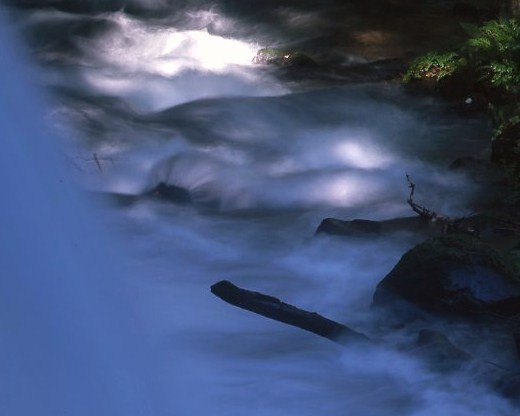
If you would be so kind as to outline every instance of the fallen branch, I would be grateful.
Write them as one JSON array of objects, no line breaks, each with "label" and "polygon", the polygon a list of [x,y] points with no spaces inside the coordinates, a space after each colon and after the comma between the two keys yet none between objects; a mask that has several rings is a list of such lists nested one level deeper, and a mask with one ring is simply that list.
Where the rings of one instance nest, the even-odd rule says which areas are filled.
[{"label": "fallen branch", "polygon": [[406,173],[406,177],[410,191],[410,194],[407,202],[415,213],[417,213],[423,220],[434,224],[440,228],[443,234],[458,232],[461,232],[466,234],[475,235],[475,231],[465,225],[464,223],[466,219],[465,217],[457,218],[453,219],[447,216],[440,215],[416,203],[413,199],[416,185],[411,180],[410,176]]},{"label": "fallen branch", "polygon": [[352,341],[371,342],[369,338],[363,334],[357,332],[339,323],[326,318],[314,312],[309,312],[283,302],[276,298],[257,292],[247,290],[240,288],[228,281],[224,280],[217,283],[211,286],[212,293],[226,302],[238,307],[272,319],[281,322],[303,329],[338,343],[345,344]]},{"label": "fallen branch", "polygon": [[[277,321],[297,327],[321,336],[343,345],[359,342],[375,346],[375,342],[363,334],[355,331],[339,323],[326,318],[316,313],[306,311],[285,303],[274,297],[240,288],[225,279],[211,286],[211,292],[226,302],[231,304]],[[452,344],[450,340],[440,332],[428,330],[422,330],[415,344],[403,346],[398,351],[417,351],[437,370],[441,372],[451,371],[465,364],[468,360],[473,359],[471,355]],[[485,362],[503,370],[498,364],[490,361]]]},{"label": "fallen branch", "polygon": [[414,202],[413,199],[414,194],[416,185],[411,181],[410,176],[407,173],[406,176],[410,190],[410,194],[407,202],[410,206],[414,212],[415,212],[422,218],[429,221],[433,221],[439,218],[438,214]]}]

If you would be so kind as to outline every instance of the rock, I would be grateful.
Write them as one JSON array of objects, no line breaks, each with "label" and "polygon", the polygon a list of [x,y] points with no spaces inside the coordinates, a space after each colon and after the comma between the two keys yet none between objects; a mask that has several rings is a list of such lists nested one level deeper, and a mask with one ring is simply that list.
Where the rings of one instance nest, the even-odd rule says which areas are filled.
[{"label": "rock", "polygon": [[445,335],[438,331],[424,329],[419,332],[416,344],[420,351],[422,357],[425,357],[432,369],[443,372],[456,370],[471,359],[471,355],[454,345]]},{"label": "rock", "polygon": [[378,82],[396,80],[400,78],[401,74],[405,72],[408,67],[406,58],[394,58],[390,59],[383,59],[374,61],[335,66],[324,67],[330,74],[334,78],[339,79],[343,82],[359,83],[366,82]]},{"label": "rock", "polygon": [[465,98],[463,105],[459,106],[462,111],[462,113],[469,114],[477,113],[481,113],[485,112],[488,108],[489,101],[487,96],[483,92],[473,91]]},{"label": "rock", "polygon": [[503,128],[501,134],[492,141],[492,147],[491,162],[498,163],[509,165],[518,166],[520,165],[520,123],[517,124],[509,125]]},{"label": "rock", "polygon": [[315,66],[317,65],[315,61],[307,55],[298,51],[290,51],[278,48],[263,48],[258,51],[252,62],[256,64],[266,64],[280,66]]},{"label": "rock", "polygon": [[449,170],[475,170],[479,169],[483,166],[486,166],[487,163],[470,156],[465,157],[460,157],[455,159],[449,166]]},{"label": "rock", "polygon": [[316,230],[316,234],[323,234],[346,236],[348,237],[379,236],[394,232],[432,232],[429,222],[424,220],[418,216],[413,216],[381,221],[377,221],[358,219],[348,221],[331,218],[324,219]]},{"label": "rock", "polygon": [[447,235],[418,245],[406,253],[394,268],[377,286],[373,300],[375,306],[392,307],[392,303],[400,304],[403,300],[421,309],[442,315],[451,314],[468,317],[477,314],[499,314],[503,316],[511,316],[520,313],[520,285],[518,267],[513,258],[507,254],[500,253],[491,246],[473,237],[465,235]]},{"label": "rock", "polygon": [[452,11],[454,16],[462,20],[477,20],[481,17],[482,13],[475,5],[465,2],[458,2],[453,6]]},{"label": "rock", "polygon": [[334,235],[351,236],[365,236],[380,235],[382,231],[382,227],[380,222],[376,221],[356,219],[351,221],[345,221],[332,218],[327,218],[321,222],[316,232],[317,234],[322,233]]},{"label": "rock", "polygon": [[[451,102],[463,113],[470,113],[483,110],[481,103],[482,97],[480,91],[476,90],[476,81],[468,71],[459,68],[452,73],[439,79],[437,77],[425,75],[418,79],[412,79],[404,85],[412,90],[423,91],[430,94],[434,93]],[[465,103],[468,98],[472,100],[470,104]],[[479,101],[474,101],[477,97]]]},{"label": "rock", "polygon": [[187,189],[174,185],[167,184],[161,181],[155,188],[148,192],[148,195],[159,198],[167,200],[167,201],[182,205],[187,205],[193,203],[190,192]]},{"label": "rock", "polygon": [[504,376],[495,383],[495,389],[503,396],[516,402],[520,402],[520,374],[517,373]]}]

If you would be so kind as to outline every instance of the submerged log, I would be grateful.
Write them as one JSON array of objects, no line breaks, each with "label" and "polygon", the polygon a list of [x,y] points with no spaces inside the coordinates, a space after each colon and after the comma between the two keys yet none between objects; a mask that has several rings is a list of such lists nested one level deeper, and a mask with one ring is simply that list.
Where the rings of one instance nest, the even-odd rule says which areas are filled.
[{"label": "submerged log", "polygon": [[[378,344],[363,334],[355,331],[344,325],[324,317],[314,312],[309,312],[283,302],[274,297],[240,288],[228,281],[224,280],[214,284],[211,288],[212,293],[226,302],[238,307],[286,324],[300,328],[333,341],[342,345],[350,345],[355,342],[362,343],[367,346],[377,346]],[[407,352],[416,353],[424,359],[434,371],[444,373],[459,369],[470,360],[472,356],[456,346],[443,334],[437,331],[423,330],[418,335],[417,343],[412,345],[403,345],[397,349],[401,352]]]},{"label": "submerged log", "polygon": [[309,312],[283,302],[274,297],[257,292],[246,290],[238,287],[229,281],[223,280],[211,286],[212,293],[226,302],[238,307],[272,319],[281,322],[300,328],[341,344],[345,344],[352,341],[371,342],[368,337],[351,329],[346,326],[322,316],[314,312]]}]

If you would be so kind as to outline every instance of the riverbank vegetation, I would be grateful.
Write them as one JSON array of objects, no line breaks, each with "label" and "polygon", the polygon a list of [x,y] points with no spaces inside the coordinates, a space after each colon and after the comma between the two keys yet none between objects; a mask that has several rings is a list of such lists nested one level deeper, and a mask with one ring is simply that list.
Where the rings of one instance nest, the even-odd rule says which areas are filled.
[{"label": "riverbank vegetation", "polygon": [[520,22],[515,19],[497,19],[485,22],[480,25],[465,23],[461,24],[467,34],[467,39],[450,50],[430,52],[413,60],[403,78],[404,82],[410,85],[428,86],[446,97],[460,101],[486,112],[493,126],[491,161],[503,167],[506,174],[510,198],[516,206],[520,201]]}]

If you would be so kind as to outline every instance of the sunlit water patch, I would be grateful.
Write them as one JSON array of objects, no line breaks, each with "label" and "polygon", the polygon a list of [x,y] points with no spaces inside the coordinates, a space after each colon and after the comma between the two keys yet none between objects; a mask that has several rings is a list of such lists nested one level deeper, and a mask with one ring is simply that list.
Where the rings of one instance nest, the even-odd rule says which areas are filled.
[{"label": "sunlit water patch", "polygon": [[201,98],[229,95],[264,95],[283,92],[283,88],[273,81],[268,82],[264,75],[253,71],[251,62],[258,48],[255,44],[211,34],[206,30],[181,30],[164,26],[150,27],[142,22],[131,19],[122,14],[114,14],[111,19],[115,24],[117,29],[92,41],[84,42],[81,46],[85,54],[104,66],[101,71],[85,69],[83,73],[86,82],[93,88],[104,93],[110,93],[127,98],[139,108],[153,110]]}]

